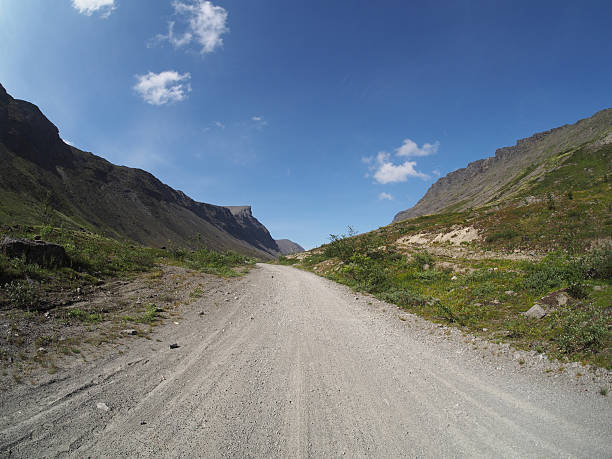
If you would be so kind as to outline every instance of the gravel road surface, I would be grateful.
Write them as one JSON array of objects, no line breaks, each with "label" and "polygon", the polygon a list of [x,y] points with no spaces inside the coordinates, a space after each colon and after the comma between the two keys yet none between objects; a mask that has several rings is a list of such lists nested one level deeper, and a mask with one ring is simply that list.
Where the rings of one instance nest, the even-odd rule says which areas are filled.
[{"label": "gravel road surface", "polygon": [[228,283],[223,291],[210,292],[185,310],[182,317],[157,328],[150,341],[135,337],[123,350],[60,373],[37,386],[22,384],[0,395],[0,457],[123,457],[146,456],[177,457],[327,457],[334,456],[411,457],[612,457],[612,402],[598,390],[609,383],[609,373],[568,368],[563,371],[541,356],[525,355],[519,364],[514,350],[462,335],[459,331],[440,327],[307,272],[284,266],[261,265],[245,277]]}]

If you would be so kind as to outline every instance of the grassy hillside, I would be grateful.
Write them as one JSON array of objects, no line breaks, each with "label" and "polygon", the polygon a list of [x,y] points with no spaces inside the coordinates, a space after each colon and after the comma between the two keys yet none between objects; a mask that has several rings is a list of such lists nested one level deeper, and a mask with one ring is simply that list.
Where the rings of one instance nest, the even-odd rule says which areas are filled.
[{"label": "grassy hillside", "polygon": [[[592,170],[589,164],[583,164],[583,169],[576,171],[562,169],[573,166],[572,162],[577,160],[588,163],[599,159],[590,157],[597,151],[602,155],[601,147],[612,143],[612,108],[598,112],[590,118],[581,120],[572,125],[567,125],[534,135],[528,138],[519,140],[515,146],[498,149],[494,156],[473,162],[462,168],[448,174],[434,183],[423,197],[413,208],[400,212],[395,216],[394,221],[399,221],[423,215],[467,210],[471,208],[486,206],[499,202],[507,202],[520,196],[525,190],[533,188],[533,183],[545,177],[556,180],[562,176],[569,177],[578,182],[589,179],[594,175],[598,175],[598,169]],[[546,188],[550,184],[542,183],[542,187]],[[551,174],[554,170],[558,172],[555,177]]]},{"label": "grassy hillside", "polygon": [[[612,368],[612,160],[612,145],[602,145],[596,148],[588,146],[552,154],[544,167],[537,169],[528,167],[507,187],[512,193],[503,193],[483,207],[418,217],[398,222],[365,234],[331,235],[330,243],[304,254],[280,259],[281,263],[296,265],[373,295],[435,321],[456,326],[473,333],[513,343],[517,347]],[[536,319],[522,315],[538,302],[549,312],[544,318]]]},{"label": "grassy hillside", "polygon": [[174,265],[222,276],[237,276],[239,272],[234,268],[252,265],[256,260],[234,252],[218,252],[202,247],[195,250],[188,250],[178,247],[171,247],[167,249],[151,248],[128,242],[121,242],[92,232],[47,226],[29,227],[25,225],[12,228],[3,228],[2,233],[9,236],[30,239],[40,235],[45,241],[63,245],[70,260],[69,266],[58,268],[49,268],[27,263],[24,259],[7,257],[0,252],[0,309],[46,310],[58,306],[65,305],[71,294],[75,289],[99,284],[112,279],[129,279],[137,274],[155,269],[157,265]]}]

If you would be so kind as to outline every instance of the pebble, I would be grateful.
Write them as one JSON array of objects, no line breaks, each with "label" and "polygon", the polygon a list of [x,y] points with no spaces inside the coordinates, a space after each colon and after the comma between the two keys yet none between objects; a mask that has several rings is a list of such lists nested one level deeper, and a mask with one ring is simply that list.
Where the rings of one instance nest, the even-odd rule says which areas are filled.
[{"label": "pebble", "polygon": [[110,411],[110,409],[106,404],[102,402],[98,402],[96,405],[96,408],[103,411]]}]

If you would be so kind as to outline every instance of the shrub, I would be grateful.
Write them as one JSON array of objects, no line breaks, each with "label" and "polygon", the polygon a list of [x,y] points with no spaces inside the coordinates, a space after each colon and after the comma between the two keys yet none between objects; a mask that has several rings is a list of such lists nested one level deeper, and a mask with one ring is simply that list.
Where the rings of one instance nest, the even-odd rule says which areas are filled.
[{"label": "shrub", "polygon": [[15,307],[22,309],[26,309],[35,308],[38,304],[40,297],[38,289],[28,281],[13,281],[3,286],[10,303]]},{"label": "shrub", "polygon": [[343,261],[348,262],[355,251],[355,241],[354,237],[358,233],[349,225],[347,234],[338,235],[330,234],[330,243],[324,248],[324,255],[328,258],[338,258]]},{"label": "shrub", "polygon": [[149,303],[145,305],[145,311],[142,315],[140,319],[140,322],[147,323],[151,323],[155,321],[157,317],[157,309],[155,304]]},{"label": "shrub", "polygon": [[599,279],[612,279],[612,244],[606,244],[605,246],[594,249],[583,257],[581,259],[582,268],[588,277]]},{"label": "shrub", "polygon": [[414,252],[413,257],[414,263],[421,271],[425,265],[433,265],[434,258],[429,252],[425,251]]},{"label": "shrub", "polygon": [[388,285],[389,279],[383,266],[365,255],[356,253],[350,258],[350,263],[343,267],[342,273],[346,275],[359,285],[363,289],[372,293],[379,292],[385,289]]},{"label": "shrub", "polygon": [[558,340],[559,350],[564,353],[569,354],[576,352],[597,352],[603,348],[609,333],[606,317],[602,311],[598,311],[594,306],[589,305],[581,309],[560,312],[555,318],[556,324],[560,330]]},{"label": "shrub", "polygon": [[295,264],[300,261],[296,258],[288,258],[285,256],[281,255],[277,258],[276,263],[283,265],[291,265]]},{"label": "shrub", "polygon": [[492,243],[501,240],[507,240],[512,239],[520,235],[518,231],[514,229],[510,228],[503,228],[486,236],[485,241],[488,243]]},{"label": "shrub", "polygon": [[581,284],[584,277],[584,273],[579,263],[564,254],[554,253],[547,256],[537,263],[529,267],[526,275],[524,281],[525,286],[537,294],[544,293],[556,288],[574,286],[575,292],[579,289],[578,284]]}]

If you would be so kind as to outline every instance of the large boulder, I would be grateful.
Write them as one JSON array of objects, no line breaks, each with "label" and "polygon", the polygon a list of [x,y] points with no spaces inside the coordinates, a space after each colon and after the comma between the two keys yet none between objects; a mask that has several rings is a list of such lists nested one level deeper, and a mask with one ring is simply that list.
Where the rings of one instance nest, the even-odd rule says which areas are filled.
[{"label": "large boulder", "polygon": [[41,240],[32,240],[4,237],[0,242],[0,252],[11,258],[25,258],[26,263],[31,264],[36,264],[46,267],[57,267],[66,266],[70,261],[63,247],[57,244],[45,242]]}]

